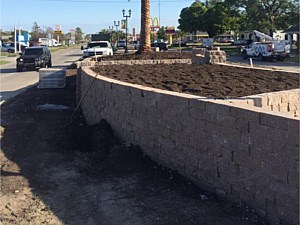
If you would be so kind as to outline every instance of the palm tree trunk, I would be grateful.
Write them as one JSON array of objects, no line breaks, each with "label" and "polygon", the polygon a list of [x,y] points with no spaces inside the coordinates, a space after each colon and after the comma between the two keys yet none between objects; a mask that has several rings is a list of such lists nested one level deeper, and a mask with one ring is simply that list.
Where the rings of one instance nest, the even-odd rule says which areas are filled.
[{"label": "palm tree trunk", "polygon": [[147,52],[151,52],[151,44],[150,25],[150,0],[141,0],[141,23],[140,42],[141,42],[139,50],[140,53]]}]

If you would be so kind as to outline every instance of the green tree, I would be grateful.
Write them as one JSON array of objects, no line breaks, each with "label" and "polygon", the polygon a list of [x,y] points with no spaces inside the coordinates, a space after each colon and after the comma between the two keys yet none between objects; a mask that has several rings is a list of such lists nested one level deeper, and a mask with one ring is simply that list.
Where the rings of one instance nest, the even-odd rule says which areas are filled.
[{"label": "green tree", "polygon": [[217,3],[222,2],[224,1],[221,0],[206,0],[205,6],[209,8],[210,8],[214,7]]},{"label": "green tree", "polygon": [[228,5],[223,2],[216,2],[212,7],[208,9],[205,15],[204,24],[205,22],[205,29],[210,37],[214,37],[215,35],[224,33],[225,31],[229,31],[233,30],[235,31],[239,30],[239,20],[240,20],[239,16],[236,11],[232,10]]},{"label": "green tree", "polygon": [[83,39],[83,34],[85,33],[83,33],[81,28],[80,27],[76,27],[75,32],[75,41],[78,45]]},{"label": "green tree", "polygon": [[182,9],[180,16],[178,28],[182,31],[191,33],[195,33],[198,31],[207,31],[210,37],[212,37],[218,34],[222,34],[226,31],[232,31],[230,30],[238,31],[240,27],[239,25],[240,21],[240,13],[237,7],[233,6],[231,3],[227,3],[223,1],[217,0],[213,0],[207,1],[205,5],[198,1],[195,2],[189,7]]},{"label": "green tree", "polygon": [[291,5],[291,1],[285,0],[261,0],[261,5],[266,17],[267,24],[270,36],[273,36],[273,32],[274,32],[276,28],[275,25],[278,20],[284,14],[290,9]]},{"label": "green tree", "polygon": [[180,30],[176,30],[175,33],[175,39],[179,40],[183,40],[184,38],[185,37],[189,34],[186,32],[184,32]]},{"label": "green tree", "polygon": [[163,25],[162,28],[161,26],[157,32],[157,38],[160,39],[166,40],[167,39],[166,30],[165,32],[165,28]]},{"label": "green tree", "polygon": [[196,34],[197,31],[206,29],[205,28],[204,20],[206,9],[206,8],[203,3],[199,1],[195,1],[190,7],[183,8],[181,11],[179,21],[178,19],[179,24],[178,29],[179,29],[184,32],[187,32]]},{"label": "green tree", "polygon": [[205,5],[198,1],[194,2],[190,7],[183,8],[180,15],[178,28],[185,32],[194,33],[197,31],[207,31],[210,37],[220,34],[226,31],[255,30],[270,34],[272,37],[274,30],[284,30],[289,27],[297,25],[299,22],[299,0],[219,0],[207,0]]},{"label": "green tree", "polygon": [[285,29],[298,24],[299,24],[299,7],[300,9],[299,1],[293,1],[289,2],[289,7],[283,12],[281,12],[281,16],[275,21],[275,27],[278,29],[287,30]]},{"label": "green tree", "polygon": [[40,28],[40,27],[37,22],[34,22],[31,33],[30,32],[31,37],[31,41],[38,42],[38,40],[42,31]]},{"label": "green tree", "polygon": [[240,11],[241,17],[243,17],[243,20],[241,20],[241,27],[246,30],[259,30],[263,32],[268,33],[272,36],[275,30],[285,29],[293,25],[297,25],[299,22],[299,0],[225,0],[225,3],[233,7]]}]

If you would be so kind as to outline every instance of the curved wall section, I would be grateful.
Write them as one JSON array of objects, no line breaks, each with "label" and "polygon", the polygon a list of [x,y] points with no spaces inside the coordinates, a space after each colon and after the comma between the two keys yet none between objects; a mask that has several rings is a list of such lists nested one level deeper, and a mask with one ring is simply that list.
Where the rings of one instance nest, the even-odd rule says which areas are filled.
[{"label": "curved wall section", "polygon": [[211,100],[197,96],[165,91],[126,83],[107,78],[99,75],[95,78],[96,74],[88,67],[82,67],[78,76],[78,93],[86,96],[81,106],[84,115],[89,124],[94,124],[105,118],[123,141],[139,145],[154,160],[168,167],[177,171],[191,180],[201,187],[236,202],[244,202],[271,221],[294,225],[298,224],[299,208],[299,119],[264,111],[258,107],[247,108],[219,100]]}]

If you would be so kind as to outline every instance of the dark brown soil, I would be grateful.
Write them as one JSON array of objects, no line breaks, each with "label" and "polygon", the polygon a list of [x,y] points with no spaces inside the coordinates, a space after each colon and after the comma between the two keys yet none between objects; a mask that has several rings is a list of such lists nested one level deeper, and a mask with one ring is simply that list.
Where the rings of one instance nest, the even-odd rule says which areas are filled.
[{"label": "dark brown soil", "polygon": [[133,65],[135,66],[125,65],[103,66],[93,68],[95,72],[105,76],[130,83],[166,90],[185,93],[212,98],[233,98],[258,94],[299,88],[299,74],[295,73],[289,73],[274,71],[261,70],[233,67],[218,65],[204,65],[178,64],[169,65],[164,64],[160,65]]}]

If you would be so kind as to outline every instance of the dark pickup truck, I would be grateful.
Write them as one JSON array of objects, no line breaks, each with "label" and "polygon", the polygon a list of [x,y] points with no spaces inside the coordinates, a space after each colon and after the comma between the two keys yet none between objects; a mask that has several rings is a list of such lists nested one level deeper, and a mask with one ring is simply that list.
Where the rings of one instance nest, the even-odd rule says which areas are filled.
[{"label": "dark pickup truck", "polygon": [[23,54],[22,52],[20,56],[16,61],[16,68],[18,72],[22,72],[23,68],[30,69],[35,69],[47,67],[52,67],[51,54],[48,48],[44,46],[35,46],[33,47],[28,47],[24,49]]}]

